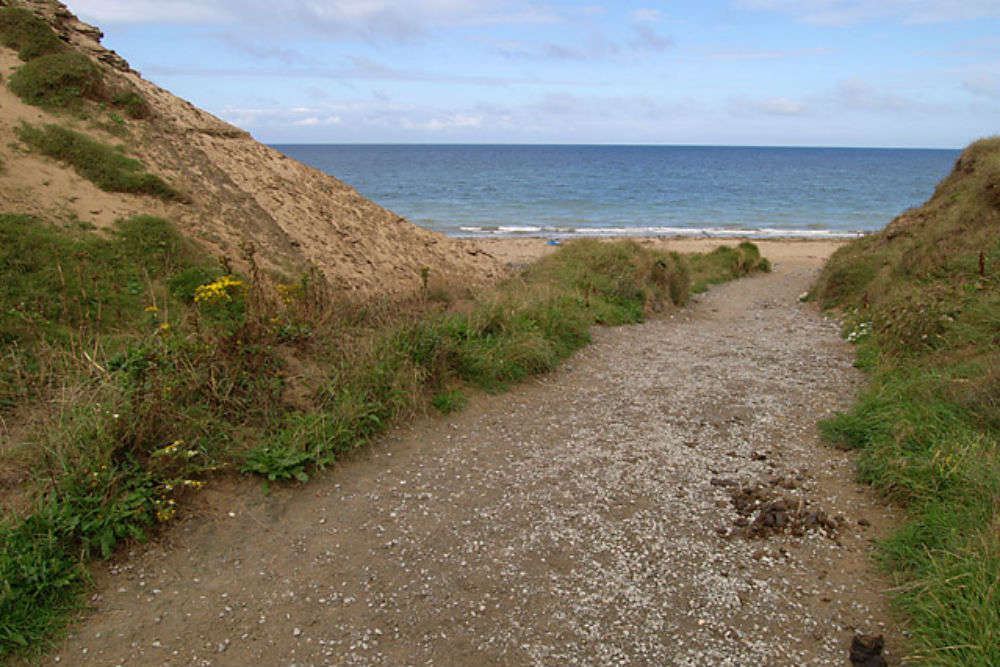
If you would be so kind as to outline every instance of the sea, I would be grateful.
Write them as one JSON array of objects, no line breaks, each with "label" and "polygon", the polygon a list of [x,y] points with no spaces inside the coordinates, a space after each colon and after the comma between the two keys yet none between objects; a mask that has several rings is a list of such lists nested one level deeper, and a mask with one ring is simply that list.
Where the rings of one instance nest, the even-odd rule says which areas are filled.
[{"label": "sea", "polygon": [[281,152],[340,179],[374,201],[417,224],[456,237],[509,237],[666,236],[835,238],[857,236],[883,227],[896,215],[925,201],[959,156],[959,150],[924,149],[594,145],[351,145],[276,145]]}]

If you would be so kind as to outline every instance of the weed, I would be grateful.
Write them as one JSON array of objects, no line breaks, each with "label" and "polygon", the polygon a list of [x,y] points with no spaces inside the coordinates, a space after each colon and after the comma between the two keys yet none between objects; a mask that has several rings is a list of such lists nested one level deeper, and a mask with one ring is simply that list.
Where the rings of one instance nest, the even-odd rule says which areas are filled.
[{"label": "weed", "polygon": [[152,114],[152,109],[149,104],[139,93],[129,90],[120,90],[113,93],[111,97],[111,102],[116,106],[122,108],[129,117],[133,119],[148,119]]},{"label": "weed", "polygon": [[129,136],[129,130],[123,117],[117,113],[113,112],[108,115],[107,121],[96,121],[94,124],[95,127],[115,136],[123,138]]},{"label": "weed", "polygon": [[18,50],[18,54],[21,60],[28,61],[41,56],[60,53],[65,50],[65,46],[46,22],[28,10],[20,7],[2,7],[0,11],[0,40],[6,47]]},{"label": "weed", "polygon": [[720,246],[709,253],[692,253],[687,257],[691,270],[692,292],[697,293],[704,292],[710,285],[734,279],[757,272],[768,272],[772,268],[768,259],[762,257],[756,245],[749,242],[742,242],[735,248],[728,246]]},{"label": "weed", "polygon": [[107,93],[100,69],[87,57],[78,53],[56,53],[36,58],[25,63],[11,77],[9,83],[11,90],[29,104],[52,110],[80,110],[83,100],[103,100]]},{"label": "weed", "polygon": [[452,412],[463,410],[467,400],[465,395],[460,389],[450,389],[439,393],[433,396],[431,400],[433,407],[443,414],[448,414]]},{"label": "weed", "polygon": [[157,175],[142,171],[143,165],[138,160],[126,156],[121,150],[96,141],[78,132],[52,124],[46,124],[41,129],[24,122],[17,130],[19,138],[26,144],[44,154],[71,165],[80,175],[86,178],[103,190],[154,196],[164,200],[183,200],[182,195]]}]

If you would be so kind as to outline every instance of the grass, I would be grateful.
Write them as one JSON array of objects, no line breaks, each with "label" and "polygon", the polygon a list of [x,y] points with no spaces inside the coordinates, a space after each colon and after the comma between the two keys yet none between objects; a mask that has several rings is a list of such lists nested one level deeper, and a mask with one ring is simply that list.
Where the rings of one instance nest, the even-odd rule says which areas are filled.
[{"label": "grass", "polygon": [[431,407],[443,413],[461,409],[471,387],[498,392],[531,375],[546,372],[589,341],[593,324],[638,322],[652,312],[678,307],[687,300],[691,271],[686,256],[654,252],[633,243],[571,242],[520,276],[471,296],[459,292],[431,300],[416,275],[412,300],[354,303],[338,299],[315,269],[294,281],[264,276],[247,249],[248,276],[232,275],[189,244],[164,220],[144,216],[121,221],[112,233],[58,227],[28,216],[0,215],[0,334],[7,350],[0,366],[6,392],[0,411],[11,424],[34,414],[0,464],[18,462],[33,472],[31,503],[17,511],[5,507],[0,523],[0,658],[40,650],[81,604],[87,559],[107,557],[122,540],[144,540],[174,518],[186,499],[221,469],[240,470],[271,483],[307,479],[314,470],[349,455],[396,421]]},{"label": "grass", "polygon": [[6,47],[18,50],[20,59],[26,61],[46,55],[61,53],[66,49],[65,45],[54,32],[47,23],[28,10],[20,7],[2,7],[0,11],[0,41]]},{"label": "grass", "polygon": [[64,52],[41,56],[28,61],[14,72],[9,81],[9,86],[24,102],[50,110],[78,110],[82,108],[84,100],[104,101],[108,94],[101,71],[91,60],[82,54],[71,52]]},{"label": "grass", "polygon": [[111,101],[113,105],[122,109],[130,118],[137,119],[144,119],[148,118],[153,114],[152,109],[147,101],[138,92],[127,90],[119,90],[112,94]]},{"label": "grass", "polygon": [[0,13],[0,36],[7,46],[21,49],[20,54],[25,63],[14,72],[9,81],[9,88],[26,103],[55,112],[69,112],[82,115],[88,110],[87,101],[103,111],[109,105],[133,119],[147,119],[154,113],[147,100],[128,84],[110,85],[101,66],[83,54],[68,50],[46,23],[29,12],[18,8],[1,8]]},{"label": "grass", "polygon": [[828,439],[860,450],[858,476],[910,511],[907,523],[880,546],[881,559],[898,582],[897,604],[910,619],[915,657],[938,666],[992,666],[1000,663],[1000,395],[1000,142],[1000,137],[972,143],[926,204],[909,212],[882,231],[837,250],[810,293],[825,307],[836,307],[844,317],[846,335],[858,345],[858,365],[872,374],[854,409],[820,424]]},{"label": "grass", "polygon": [[770,272],[771,266],[769,259],[761,257],[759,250],[755,244],[748,242],[742,242],[737,247],[721,246],[710,252],[693,254],[689,259],[692,275],[692,293],[702,293],[711,285],[734,279],[753,272]]},{"label": "grass", "polygon": [[23,143],[41,153],[72,166],[76,172],[102,189],[107,191],[149,195],[165,200],[181,200],[184,196],[158,176],[144,171],[142,163],[125,155],[122,150],[97,141],[81,133],[53,124],[46,124],[39,128],[23,122],[16,132]]},{"label": "grass", "polygon": [[[69,350],[79,358],[83,350],[73,347],[100,337],[106,346],[114,336],[132,337],[139,330],[149,329],[151,315],[143,310],[153,304],[149,286],[169,275],[181,276],[194,271],[202,281],[214,275],[195,263],[196,252],[162,219],[143,215],[120,221],[113,237],[64,229],[24,215],[0,215],[0,340],[6,352],[0,362],[0,408],[10,409],[39,396],[45,389],[57,386],[73,367],[59,351]],[[159,323],[168,311],[168,293],[164,287],[155,290]]]}]

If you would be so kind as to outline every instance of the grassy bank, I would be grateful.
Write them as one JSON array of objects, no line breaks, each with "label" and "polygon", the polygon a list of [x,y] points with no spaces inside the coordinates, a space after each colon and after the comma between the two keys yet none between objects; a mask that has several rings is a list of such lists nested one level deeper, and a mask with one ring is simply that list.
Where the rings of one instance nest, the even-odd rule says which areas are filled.
[{"label": "grassy bank", "polygon": [[971,144],[925,206],[904,215],[882,232],[858,240],[835,253],[812,292],[824,307],[838,309],[845,319],[845,334],[858,345],[858,365],[870,372],[870,381],[853,409],[820,425],[830,440],[861,449],[858,476],[910,511],[907,525],[881,545],[881,558],[897,580],[896,600],[912,624],[915,656],[931,665],[1000,666],[1000,137]]},{"label": "grassy bank", "polygon": [[[589,341],[591,325],[628,323],[687,303],[693,275],[708,283],[766,268],[752,244],[695,257],[650,251],[632,243],[573,242],[501,285],[473,294],[436,283],[434,266],[414,277],[414,296],[402,300],[351,302],[332,292],[318,272],[292,278],[265,275],[256,268],[241,276],[195,249],[163,219],[142,216],[121,221],[110,234],[63,226],[24,216],[0,215],[0,335],[5,351],[0,364],[0,411],[8,428],[0,466],[27,475],[25,487],[4,494],[0,539],[0,657],[39,650],[80,604],[88,560],[108,556],[122,540],[146,539],[184,510],[185,500],[223,470],[259,475],[267,483],[306,479],[313,471],[359,448],[390,424],[418,411],[460,409],[469,390],[500,391],[526,377],[548,371]],[[251,246],[243,249],[249,266],[256,267]]]}]

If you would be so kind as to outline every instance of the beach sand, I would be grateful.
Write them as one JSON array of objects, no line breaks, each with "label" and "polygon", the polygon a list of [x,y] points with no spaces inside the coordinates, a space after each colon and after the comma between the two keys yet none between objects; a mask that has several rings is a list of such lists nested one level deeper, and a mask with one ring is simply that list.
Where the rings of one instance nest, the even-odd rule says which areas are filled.
[{"label": "beach sand", "polygon": [[[682,252],[708,252],[721,245],[735,245],[745,240],[751,241],[759,247],[762,254],[774,263],[784,263],[801,268],[819,269],[835,250],[849,242],[849,240],[831,239],[814,240],[810,239],[728,239],[696,237],[670,237],[638,238],[630,237],[630,240],[659,249]],[[502,239],[477,239],[477,243],[488,253],[508,267],[522,267],[559,248],[548,244],[548,238],[506,238]],[[601,239],[611,241],[624,239]]]}]

